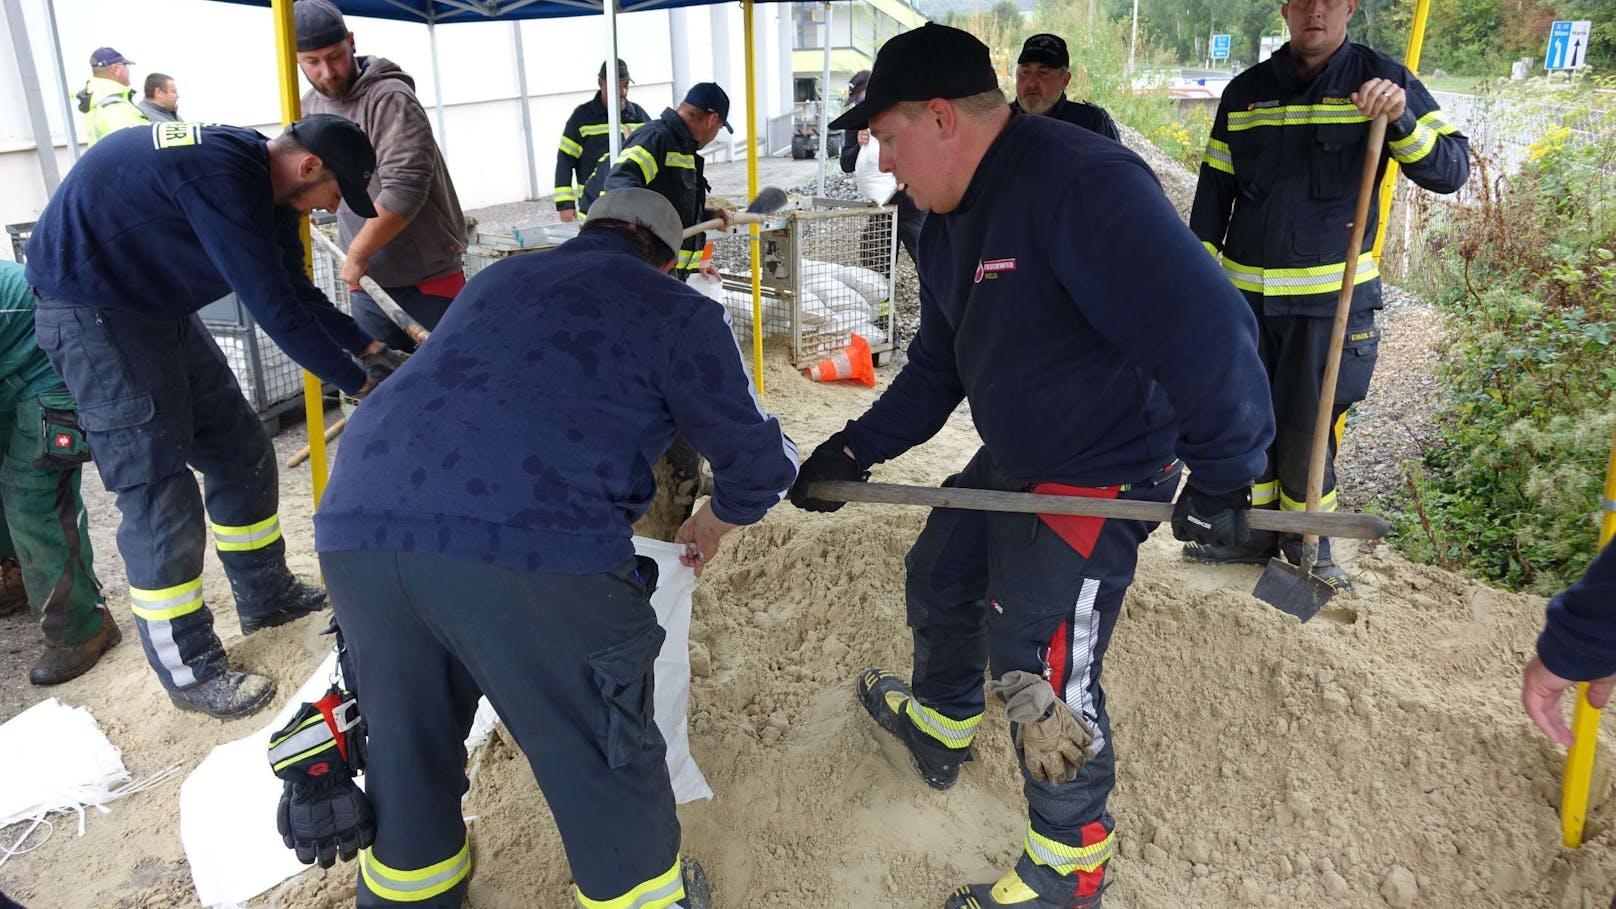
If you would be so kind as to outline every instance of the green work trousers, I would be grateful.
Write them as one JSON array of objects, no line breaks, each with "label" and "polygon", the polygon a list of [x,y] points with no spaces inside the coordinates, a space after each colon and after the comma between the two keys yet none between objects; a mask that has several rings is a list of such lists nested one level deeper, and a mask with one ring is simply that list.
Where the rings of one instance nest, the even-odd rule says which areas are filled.
[{"label": "green work trousers", "polygon": [[93,571],[93,553],[86,512],[80,493],[81,466],[62,471],[37,467],[31,463],[41,449],[42,420],[41,395],[49,396],[54,407],[72,403],[66,388],[16,388],[13,380],[0,380],[0,438],[5,439],[5,454],[0,463],[0,504],[5,518],[0,524],[0,557],[13,557],[21,564],[24,585],[34,619],[39,622],[48,645],[71,648],[94,636],[108,618],[98,580]]}]

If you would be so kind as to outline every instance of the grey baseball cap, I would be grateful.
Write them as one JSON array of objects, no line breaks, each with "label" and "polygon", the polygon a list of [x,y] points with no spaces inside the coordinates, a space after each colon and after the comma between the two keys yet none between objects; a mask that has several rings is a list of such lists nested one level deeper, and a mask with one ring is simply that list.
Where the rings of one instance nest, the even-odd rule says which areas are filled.
[{"label": "grey baseball cap", "polygon": [[321,49],[346,40],[350,33],[340,9],[328,0],[296,0],[293,6],[297,52],[303,52]]},{"label": "grey baseball cap", "polygon": [[637,225],[649,231],[676,254],[683,244],[683,226],[677,211],[671,203],[659,193],[639,187],[624,187],[607,192],[594,202],[588,212],[588,219],[592,222],[606,219],[619,220]]}]

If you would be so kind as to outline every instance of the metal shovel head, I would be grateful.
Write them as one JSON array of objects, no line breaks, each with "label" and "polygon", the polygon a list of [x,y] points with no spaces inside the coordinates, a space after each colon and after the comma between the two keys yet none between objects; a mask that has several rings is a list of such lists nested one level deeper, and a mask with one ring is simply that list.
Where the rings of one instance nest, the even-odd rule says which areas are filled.
[{"label": "metal shovel head", "polygon": [[1334,588],[1301,566],[1290,564],[1277,557],[1269,560],[1253,591],[1254,596],[1305,623],[1317,614],[1336,592]]}]

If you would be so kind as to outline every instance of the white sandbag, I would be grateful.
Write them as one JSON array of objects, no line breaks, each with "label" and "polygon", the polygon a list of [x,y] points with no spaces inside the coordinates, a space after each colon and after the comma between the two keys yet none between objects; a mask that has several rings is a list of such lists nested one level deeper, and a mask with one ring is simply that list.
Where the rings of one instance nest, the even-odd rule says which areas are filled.
[{"label": "white sandbag", "polygon": [[871,305],[878,307],[888,300],[889,283],[887,278],[872,269],[849,265],[843,267],[837,276],[839,280],[856,291]]},{"label": "white sandbag", "polygon": [[872,323],[867,322],[853,329],[853,332],[864,338],[873,348],[886,343],[887,337],[885,330]]},{"label": "white sandbag", "polygon": [[897,183],[894,175],[881,172],[879,165],[880,151],[878,140],[871,134],[867,144],[860,148],[855,165],[854,180],[862,198],[870,201],[877,205],[886,205],[896,193]]},{"label": "white sandbag", "polygon": [[816,328],[825,324],[833,318],[832,310],[826,306],[818,294],[810,290],[804,289],[799,296],[799,315],[804,325]]},{"label": "white sandbag", "polygon": [[[302,865],[284,845],[275,827],[275,814],[283,783],[269,771],[266,754],[270,735],[285,725],[303,702],[318,699],[328,688],[336,657],[331,653],[264,727],[248,737],[215,748],[182,784],[180,795],[180,833],[200,902],[210,908],[242,904],[310,866]],[[667,764],[676,801],[682,803],[714,795],[689,751],[687,713],[689,690],[688,640],[694,572],[677,561],[683,548],[674,544],[634,538],[637,553],[656,559],[660,578],[651,603],[667,635],[654,667],[654,714],[667,743]],[[491,731],[493,711],[484,698],[467,742],[468,752],[474,752]]]}]

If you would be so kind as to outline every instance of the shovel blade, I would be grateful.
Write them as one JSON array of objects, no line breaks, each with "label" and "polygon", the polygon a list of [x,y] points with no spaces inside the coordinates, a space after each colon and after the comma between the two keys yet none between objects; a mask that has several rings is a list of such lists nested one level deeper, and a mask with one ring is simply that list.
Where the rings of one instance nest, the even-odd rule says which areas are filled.
[{"label": "shovel blade", "polygon": [[1302,567],[1289,564],[1279,558],[1271,558],[1261,575],[1253,592],[1254,596],[1305,623],[1317,614],[1335,593],[1334,588]]}]

